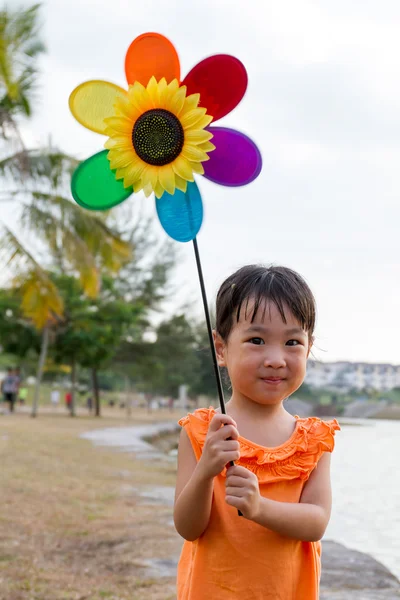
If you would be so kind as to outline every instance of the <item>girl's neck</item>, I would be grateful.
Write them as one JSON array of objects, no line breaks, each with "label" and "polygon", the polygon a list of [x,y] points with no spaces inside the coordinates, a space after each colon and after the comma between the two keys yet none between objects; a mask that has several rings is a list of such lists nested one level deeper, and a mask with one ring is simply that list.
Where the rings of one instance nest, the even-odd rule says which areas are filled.
[{"label": "girl's neck", "polygon": [[279,418],[290,416],[283,406],[283,401],[276,404],[268,405],[260,404],[238,394],[233,393],[232,397],[227,404],[227,413],[235,419],[246,417],[246,419],[253,421],[272,421]]}]

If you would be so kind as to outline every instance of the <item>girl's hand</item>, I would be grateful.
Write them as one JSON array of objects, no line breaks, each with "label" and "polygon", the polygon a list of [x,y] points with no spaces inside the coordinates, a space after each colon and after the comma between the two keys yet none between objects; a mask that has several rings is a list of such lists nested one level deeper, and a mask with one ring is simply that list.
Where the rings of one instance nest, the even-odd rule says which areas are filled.
[{"label": "girl's hand", "polygon": [[240,457],[240,446],[238,440],[239,435],[235,422],[230,416],[222,414],[216,414],[213,418],[210,423],[203,450],[198,466],[204,478],[211,479],[221,473],[225,466],[231,461],[237,461]]},{"label": "girl's hand", "polygon": [[261,497],[259,490],[259,484],[256,475],[247,469],[243,467],[235,465],[228,468],[226,480],[226,503],[241,511],[242,515],[248,519],[253,520],[257,515],[260,509]]}]

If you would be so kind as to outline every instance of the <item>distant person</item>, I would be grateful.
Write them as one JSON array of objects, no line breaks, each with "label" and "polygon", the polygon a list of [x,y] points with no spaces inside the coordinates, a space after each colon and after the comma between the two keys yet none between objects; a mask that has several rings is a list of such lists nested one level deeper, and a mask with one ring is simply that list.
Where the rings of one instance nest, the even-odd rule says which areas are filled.
[{"label": "distant person", "polygon": [[87,401],[87,408],[90,414],[92,411],[93,407],[93,403],[92,396],[88,396]]},{"label": "distant person", "polygon": [[72,394],[69,390],[65,395],[65,401],[67,410],[70,412],[72,411]]},{"label": "distant person", "polygon": [[217,295],[215,343],[218,365],[227,369],[231,384],[231,397],[226,406],[227,415],[211,407],[196,410],[179,421],[182,430],[180,438],[174,516],[176,529],[185,540],[178,566],[177,600],[206,598],[222,600],[237,598],[257,600],[319,600],[321,540],[328,524],[331,510],[330,453],[334,450],[334,432],[340,429],[337,421],[294,417],[285,410],[282,402],[300,387],[305,378],[307,361],[313,343],[316,309],[313,293],[300,275],[286,267],[249,265],[239,269],[223,283]]},{"label": "distant person", "polygon": [[55,389],[54,388],[51,392],[51,397],[50,397],[53,408],[57,409],[59,405],[60,398],[60,394],[59,390]]},{"label": "distant person", "polygon": [[14,412],[14,408],[18,386],[18,380],[14,370],[8,367],[6,376],[2,382],[1,386],[1,390],[5,401],[8,403],[10,412]]},{"label": "distant person", "polygon": [[18,399],[20,405],[25,405],[26,403],[27,398],[28,394],[28,388],[24,385],[19,386]]}]

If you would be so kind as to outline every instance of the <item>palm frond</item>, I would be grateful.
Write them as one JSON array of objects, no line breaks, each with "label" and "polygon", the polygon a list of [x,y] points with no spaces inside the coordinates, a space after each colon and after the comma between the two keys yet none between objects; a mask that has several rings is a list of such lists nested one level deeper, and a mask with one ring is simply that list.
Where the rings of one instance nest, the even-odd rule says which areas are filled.
[{"label": "palm frond", "polygon": [[13,281],[13,286],[21,291],[22,297],[21,308],[26,317],[30,319],[39,330],[48,323],[52,323],[63,316],[63,301],[56,287],[47,274],[11,230],[3,226],[0,242],[0,256],[4,261],[7,267],[12,267],[16,275]]}]

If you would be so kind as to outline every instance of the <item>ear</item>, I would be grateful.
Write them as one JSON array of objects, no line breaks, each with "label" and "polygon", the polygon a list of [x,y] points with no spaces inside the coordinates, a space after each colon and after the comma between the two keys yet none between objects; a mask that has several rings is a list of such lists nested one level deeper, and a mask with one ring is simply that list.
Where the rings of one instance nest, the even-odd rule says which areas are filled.
[{"label": "ear", "polygon": [[219,366],[222,367],[226,366],[225,361],[225,344],[221,337],[216,330],[213,330],[213,338],[217,357],[217,361]]},{"label": "ear", "polygon": [[312,336],[309,340],[309,344],[307,354],[307,359],[308,359],[314,343],[314,337]]}]

